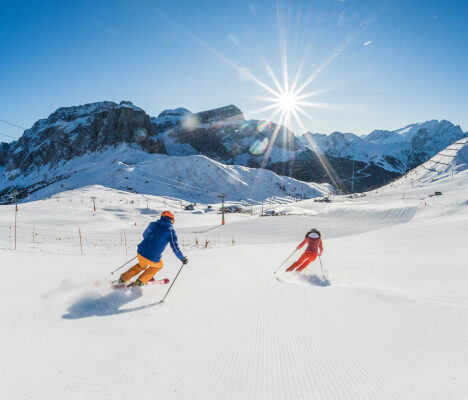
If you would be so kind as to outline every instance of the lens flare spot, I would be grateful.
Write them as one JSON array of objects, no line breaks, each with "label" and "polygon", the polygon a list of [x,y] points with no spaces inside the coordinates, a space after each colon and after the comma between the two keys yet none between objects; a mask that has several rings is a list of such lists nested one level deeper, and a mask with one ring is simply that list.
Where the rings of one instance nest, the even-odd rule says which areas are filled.
[{"label": "lens flare spot", "polygon": [[255,141],[250,147],[250,153],[253,155],[260,155],[264,154],[268,146],[269,141],[267,137],[262,140],[255,140]]},{"label": "lens flare spot", "polygon": [[257,132],[259,132],[259,133],[271,130],[271,123],[268,121],[261,121],[257,126]]},{"label": "lens flare spot", "polygon": [[193,130],[199,127],[199,121],[197,116],[191,115],[183,119],[182,126],[182,128],[185,130]]},{"label": "lens flare spot", "polygon": [[148,135],[147,132],[148,131],[144,128],[140,127],[134,131],[134,137],[136,141],[142,141],[146,139]]}]

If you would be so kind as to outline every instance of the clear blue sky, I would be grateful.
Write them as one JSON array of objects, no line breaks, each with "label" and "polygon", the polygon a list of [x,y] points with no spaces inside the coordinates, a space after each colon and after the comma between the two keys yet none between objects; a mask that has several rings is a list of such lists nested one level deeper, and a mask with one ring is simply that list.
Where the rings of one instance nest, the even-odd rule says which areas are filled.
[{"label": "clear blue sky", "polygon": [[[85,0],[77,1],[0,1],[0,119],[28,128],[38,119],[46,117],[57,108],[103,100],[129,100],[155,116],[164,109],[182,106],[194,112],[230,104],[239,106],[248,118],[269,119],[272,111],[255,111],[268,104],[259,98],[269,94],[265,89],[242,72],[247,71],[258,80],[272,87],[273,82],[266,68],[267,63],[278,76],[282,76],[282,60],[286,58],[291,82],[299,66],[303,65],[299,84],[311,76],[316,76],[303,92],[320,91],[316,96],[306,100],[326,104],[326,108],[304,108],[303,127],[293,119],[288,125],[299,135],[305,128],[310,131],[328,133],[337,130],[363,134],[375,129],[395,129],[410,123],[434,119],[447,119],[468,131],[467,69],[468,63],[468,0],[379,0],[251,1],[154,1]],[[23,132],[0,121],[0,132],[17,137]]]}]

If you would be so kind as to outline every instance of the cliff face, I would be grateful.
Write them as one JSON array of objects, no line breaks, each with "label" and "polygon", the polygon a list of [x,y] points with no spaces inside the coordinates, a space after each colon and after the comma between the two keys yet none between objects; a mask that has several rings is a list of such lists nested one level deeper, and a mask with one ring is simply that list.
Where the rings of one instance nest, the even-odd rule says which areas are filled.
[{"label": "cliff face", "polygon": [[129,102],[113,103],[108,101],[73,107],[59,108],[46,119],[42,119],[36,122],[31,129],[26,130],[19,140],[10,144],[6,154],[0,150],[0,160],[8,171],[17,169],[25,174],[32,169],[47,164],[55,164],[61,161],[73,159],[89,152],[99,151],[109,146],[115,146],[122,143],[137,143],[149,153],[165,153],[164,145],[157,137],[149,116],[141,109]]},{"label": "cliff face", "polygon": [[0,142],[0,167],[4,167],[6,165],[8,156],[9,144],[7,143],[2,142],[1,144]]},{"label": "cliff face", "polygon": [[[179,122],[169,134],[169,138],[178,143],[187,145],[186,149],[190,149],[197,154],[202,154],[221,162],[257,167],[262,166],[268,168],[274,162],[290,160],[294,158],[297,151],[304,148],[299,141],[290,130],[267,121],[245,120],[241,111],[236,107],[232,105],[217,109],[189,115]],[[174,155],[184,155],[182,151],[173,150],[168,153]]]}]

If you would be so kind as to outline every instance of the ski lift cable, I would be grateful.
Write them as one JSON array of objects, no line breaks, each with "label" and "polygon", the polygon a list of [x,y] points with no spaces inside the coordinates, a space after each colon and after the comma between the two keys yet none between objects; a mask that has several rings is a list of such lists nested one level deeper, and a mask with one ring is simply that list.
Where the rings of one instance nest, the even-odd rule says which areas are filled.
[{"label": "ski lift cable", "polygon": [[12,123],[2,119],[0,119],[0,122],[2,122],[12,126],[16,127],[20,129],[27,130],[27,128],[25,128],[16,124]]},{"label": "ski lift cable", "polygon": [[[173,184],[172,184],[162,181],[164,183],[169,186],[170,186],[184,190],[185,190],[193,192],[202,194],[206,194],[206,191],[200,190],[199,189],[197,190],[184,187]],[[212,193],[214,193],[213,191]]]},{"label": "ski lift cable", "polygon": [[[208,190],[200,190],[199,187],[198,187],[175,180],[167,177],[154,174],[150,174],[153,176],[154,176],[171,181],[181,185],[187,186],[194,189],[191,190],[193,190],[202,193],[206,193],[206,192],[218,195],[218,192],[216,192]],[[183,189],[185,188],[181,187],[179,187]],[[169,185],[168,183],[164,182],[165,183]]]},{"label": "ski lift cable", "polygon": [[[194,188],[194,189],[199,190],[199,187],[197,186],[191,185],[180,181],[174,180],[176,179],[168,178],[168,177],[155,174],[153,175],[156,176],[182,185]],[[217,194],[218,192],[209,191],[212,192],[210,193]]]}]

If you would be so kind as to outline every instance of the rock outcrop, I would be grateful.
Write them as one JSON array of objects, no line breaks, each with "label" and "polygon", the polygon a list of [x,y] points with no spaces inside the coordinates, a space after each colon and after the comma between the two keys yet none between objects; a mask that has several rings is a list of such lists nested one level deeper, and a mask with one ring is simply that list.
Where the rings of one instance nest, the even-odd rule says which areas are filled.
[{"label": "rock outcrop", "polygon": [[31,129],[26,130],[19,140],[10,144],[6,156],[0,151],[0,163],[2,160],[7,171],[19,169],[23,175],[32,169],[47,164],[54,164],[80,156],[86,153],[98,151],[110,146],[115,146],[122,143],[138,143],[142,148],[150,153],[165,153],[163,141],[158,140],[157,135],[148,115],[140,108],[135,106],[130,102],[123,101],[119,104],[112,102],[106,101],[79,106],[59,108],[46,119],[38,120]]}]

